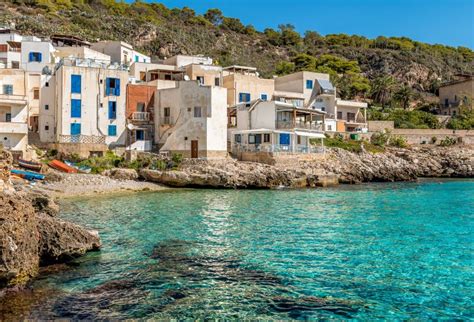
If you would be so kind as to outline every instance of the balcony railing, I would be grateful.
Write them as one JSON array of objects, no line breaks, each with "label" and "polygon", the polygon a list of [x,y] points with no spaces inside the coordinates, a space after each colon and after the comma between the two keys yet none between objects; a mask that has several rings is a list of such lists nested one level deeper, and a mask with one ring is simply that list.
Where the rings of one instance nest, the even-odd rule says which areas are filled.
[{"label": "balcony railing", "polygon": [[7,103],[20,104],[27,104],[27,97],[24,95],[6,94],[0,94],[0,103],[4,103],[9,104]]},{"label": "balcony railing", "polygon": [[150,113],[148,112],[133,112],[131,118],[134,121],[149,121],[150,119]]},{"label": "balcony railing", "polygon": [[270,144],[245,144],[235,143],[232,148],[234,153],[239,152],[256,152],[279,153],[325,153],[325,148],[320,146],[308,146],[298,145],[294,147],[290,145]]},{"label": "balcony railing", "polygon": [[105,136],[80,135],[60,135],[59,139],[59,143],[72,143],[91,144],[105,144]]},{"label": "balcony railing", "polygon": [[0,122],[0,133],[8,133],[27,134],[28,132],[28,127],[25,119],[25,122]]},{"label": "balcony railing", "polygon": [[276,128],[279,129],[292,129],[297,128],[301,129],[316,130],[321,131],[322,129],[322,124],[318,124],[313,122],[309,122],[297,121],[296,122],[290,121],[276,121]]},{"label": "balcony railing", "polygon": [[172,125],[173,123],[173,118],[170,116],[166,116],[162,118],[162,120],[161,125]]}]

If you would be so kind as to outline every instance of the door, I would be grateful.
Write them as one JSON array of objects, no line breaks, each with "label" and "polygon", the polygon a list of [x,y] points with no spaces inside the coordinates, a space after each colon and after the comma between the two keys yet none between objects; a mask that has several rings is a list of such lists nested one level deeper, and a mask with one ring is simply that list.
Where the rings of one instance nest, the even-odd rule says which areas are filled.
[{"label": "door", "polygon": [[191,158],[198,158],[198,141],[196,140],[192,140],[191,143]]},{"label": "door", "polygon": [[281,133],[280,136],[280,145],[290,145],[290,134],[285,133]]}]

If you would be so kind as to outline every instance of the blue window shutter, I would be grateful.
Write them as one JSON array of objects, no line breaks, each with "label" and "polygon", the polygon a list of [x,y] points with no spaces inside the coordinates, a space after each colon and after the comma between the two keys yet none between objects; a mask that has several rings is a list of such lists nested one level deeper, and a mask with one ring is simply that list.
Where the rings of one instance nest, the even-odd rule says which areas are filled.
[{"label": "blue window shutter", "polygon": [[110,78],[106,78],[106,96],[109,96],[110,94]]},{"label": "blue window shutter", "polygon": [[246,102],[250,102],[251,100],[251,95],[252,94],[248,93],[246,95]]},{"label": "blue window shutter", "polygon": [[79,123],[72,123],[71,126],[71,135],[80,135],[81,133],[81,124]]},{"label": "blue window shutter", "polygon": [[42,53],[37,53],[38,57],[38,62],[42,62]]},{"label": "blue window shutter", "polygon": [[71,93],[81,93],[81,75],[71,75]]},{"label": "blue window shutter", "polygon": [[281,133],[280,136],[280,145],[290,145],[290,134],[285,133]]},{"label": "blue window shutter", "polygon": [[111,101],[110,100],[108,104],[109,106],[108,115],[109,119],[116,119],[116,102]]},{"label": "blue window shutter", "polygon": [[33,53],[34,52],[30,52],[29,55],[29,62],[32,62],[34,58]]},{"label": "blue window shutter", "polygon": [[239,102],[243,102],[243,93],[239,93]]},{"label": "blue window shutter", "polygon": [[115,83],[116,87],[115,90],[115,94],[116,96],[120,96],[120,79],[116,79]]},{"label": "blue window shutter", "polygon": [[71,118],[81,118],[81,100],[77,99],[71,99]]},{"label": "blue window shutter", "polygon": [[116,125],[109,125],[108,128],[108,135],[111,136],[116,136],[117,134],[117,130]]}]

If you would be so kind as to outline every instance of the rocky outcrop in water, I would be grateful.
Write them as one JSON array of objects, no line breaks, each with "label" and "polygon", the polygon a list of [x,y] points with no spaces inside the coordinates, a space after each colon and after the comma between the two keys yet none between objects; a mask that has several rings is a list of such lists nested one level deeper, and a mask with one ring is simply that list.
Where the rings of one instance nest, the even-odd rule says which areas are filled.
[{"label": "rocky outcrop in water", "polygon": [[[46,195],[40,192],[32,190],[27,191],[14,191],[10,184],[5,184],[9,186],[0,191],[0,288],[15,285],[24,285],[28,280],[37,275],[40,265],[45,265],[65,261],[84,254],[86,251],[100,249],[100,240],[98,234],[87,230],[77,225],[62,221],[55,217],[58,212],[58,206]],[[2,172],[3,183],[9,183],[9,171]]]},{"label": "rocky outcrop in water", "polygon": [[240,162],[230,159],[218,161],[190,160],[185,160],[176,171],[160,171],[145,169],[140,171],[140,175],[146,180],[176,187],[251,188],[301,187],[327,186],[342,183],[412,181],[419,177],[474,177],[474,149],[469,146],[464,147],[393,149],[388,149],[383,153],[371,153],[367,152],[355,153],[340,149],[328,149],[325,160],[299,161],[289,165],[277,165],[273,166],[252,162]]}]

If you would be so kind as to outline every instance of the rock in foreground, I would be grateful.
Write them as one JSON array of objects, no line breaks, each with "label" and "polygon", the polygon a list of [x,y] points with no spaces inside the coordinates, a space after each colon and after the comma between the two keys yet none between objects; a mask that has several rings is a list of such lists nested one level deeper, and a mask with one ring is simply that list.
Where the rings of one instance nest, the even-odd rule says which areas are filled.
[{"label": "rock in foreground", "polygon": [[46,211],[40,211],[33,207],[33,200],[23,193],[0,193],[0,287],[22,285],[37,274],[39,266],[66,261],[79,256],[90,250],[96,250],[100,248],[100,240],[97,232],[91,232],[77,225],[62,221],[50,215],[50,208],[45,208]]}]

